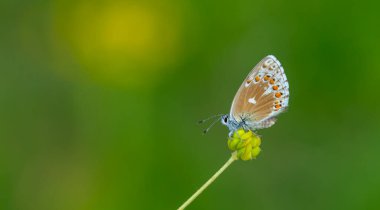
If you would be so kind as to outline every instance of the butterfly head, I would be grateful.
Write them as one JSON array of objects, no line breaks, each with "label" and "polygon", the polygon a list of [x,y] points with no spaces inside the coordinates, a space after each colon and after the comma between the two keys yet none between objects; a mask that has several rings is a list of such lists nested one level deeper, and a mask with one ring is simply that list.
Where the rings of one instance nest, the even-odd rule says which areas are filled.
[{"label": "butterfly head", "polygon": [[235,131],[240,128],[243,128],[244,126],[244,122],[240,122],[240,123],[238,122],[232,117],[228,114],[221,116],[221,122],[222,124],[227,126],[231,133]]},{"label": "butterfly head", "polygon": [[228,126],[229,122],[229,116],[227,113],[225,116],[224,114],[221,118],[221,120],[222,124]]}]

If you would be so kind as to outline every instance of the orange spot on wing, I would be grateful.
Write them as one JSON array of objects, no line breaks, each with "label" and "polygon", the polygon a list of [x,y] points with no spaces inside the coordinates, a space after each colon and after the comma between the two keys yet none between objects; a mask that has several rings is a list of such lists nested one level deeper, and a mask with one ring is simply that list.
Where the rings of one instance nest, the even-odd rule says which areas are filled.
[{"label": "orange spot on wing", "polygon": [[276,86],[273,86],[273,90],[278,90],[278,86],[274,85]]},{"label": "orange spot on wing", "polygon": [[257,83],[260,79],[260,77],[258,76],[257,77],[256,75],[255,80]]},{"label": "orange spot on wing", "polygon": [[275,97],[279,98],[283,95],[282,94],[281,92],[277,92],[275,95]]},{"label": "orange spot on wing", "polygon": [[275,81],[272,77],[269,81],[269,83],[273,85],[275,82]]}]

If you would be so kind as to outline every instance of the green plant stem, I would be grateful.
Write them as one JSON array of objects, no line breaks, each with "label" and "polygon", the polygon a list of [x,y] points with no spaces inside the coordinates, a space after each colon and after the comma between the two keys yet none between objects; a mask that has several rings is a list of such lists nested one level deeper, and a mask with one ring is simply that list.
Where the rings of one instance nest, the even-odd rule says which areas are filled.
[{"label": "green plant stem", "polygon": [[238,159],[237,157],[237,153],[236,151],[232,153],[232,154],[228,161],[216,172],[205,184],[200,188],[184,203],[178,208],[178,210],[182,210],[184,209],[201,194],[210,184],[218,178],[220,174],[224,172],[224,170],[228,168],[234,161]]}]

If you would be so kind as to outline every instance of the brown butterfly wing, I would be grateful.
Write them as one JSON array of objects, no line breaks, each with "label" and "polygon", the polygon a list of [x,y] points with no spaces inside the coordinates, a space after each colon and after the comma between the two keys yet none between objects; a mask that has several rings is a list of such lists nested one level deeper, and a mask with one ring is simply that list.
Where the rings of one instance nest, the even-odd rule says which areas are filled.
[{"label": "brown butterfly wing", "polygon": [[258,63],[251,71],[240,87],[234,98],[231,108],[230,115],[232,117],[239,122],[243,120],[249,125],[254,128],[257,129],[269,127],[275,123],[275,116],[282,112],[288,105],[289,87],[284,71],[281,66],[280,62],[273,56],[267,56]]}]

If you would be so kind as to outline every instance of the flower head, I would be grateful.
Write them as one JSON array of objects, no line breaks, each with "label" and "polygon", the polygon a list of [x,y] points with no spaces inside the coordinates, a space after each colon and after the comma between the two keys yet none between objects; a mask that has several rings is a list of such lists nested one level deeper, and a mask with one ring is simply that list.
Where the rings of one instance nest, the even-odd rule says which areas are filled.
[{"label": "flower head", "polygon": [[261,144],[261,138],[250,130],[245,131],[244,129],[237,129],[233,134],[228,140],[228,145],[229,149],[233,151],[237,151],[237,158],[238,158],[245,161],[247,160],[256,159],[256,157],[260,154],[261,150],[260,146]]}]

